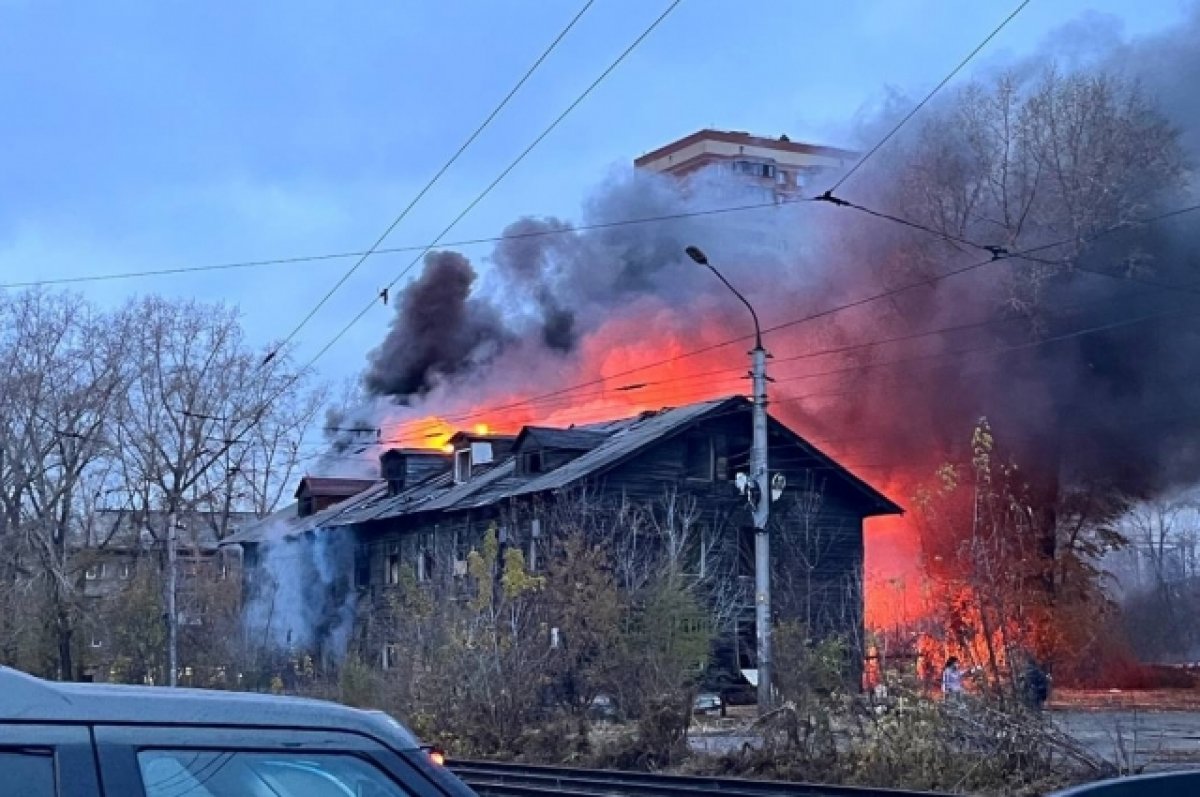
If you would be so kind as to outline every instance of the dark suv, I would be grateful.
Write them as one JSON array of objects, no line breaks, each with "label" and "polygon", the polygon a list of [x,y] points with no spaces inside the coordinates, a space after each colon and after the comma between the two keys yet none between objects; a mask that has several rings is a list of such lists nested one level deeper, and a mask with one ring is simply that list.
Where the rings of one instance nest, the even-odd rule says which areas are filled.
[{"label": "dark suv", "polygon": [[474,795],[470,789],[436,762],[407,729],[383,713],[358,710],[323,701],[215,691],[49,682],[0,666],[0,795],[35,797],[347,797]]}]

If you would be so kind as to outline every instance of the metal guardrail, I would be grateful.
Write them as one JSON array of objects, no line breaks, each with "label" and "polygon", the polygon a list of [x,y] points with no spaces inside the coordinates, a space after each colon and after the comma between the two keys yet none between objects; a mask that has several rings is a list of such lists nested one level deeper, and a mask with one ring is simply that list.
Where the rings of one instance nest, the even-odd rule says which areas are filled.
[{"label": "metal guardrail", "polygon": [[541,797],[552,794],[573,797],[594,797],[598,795],[621,797],[636,795],[650,797],[677,797],[720,794],[726,797],[944,797],[930,792],[923,792],[734,778],[674,775],[474,761],[450,761],[447,766],[482,797]]},{"label": "metal guardrail", "polygon": [[1200,771],[1189,771],[1154,774],[1108,780],[1080,786],[1051,795],[1052,797],[1200,797]]},{"label": "metal guardrail", "polygon": [[[881,788],[855,787],[751,779],[677,775],[476,761],[450,761],[447,766],[482,797],[542,797],[550,795],[566,795],[570,797],[631,797],[636,794],[651,797],[682,797],[686,795],[721,795],[725,797],[946,797],[934,793]],[[1200,797],[1200,770],[1129,777],[1087,784],[1053,794],[1048,797]]]}]

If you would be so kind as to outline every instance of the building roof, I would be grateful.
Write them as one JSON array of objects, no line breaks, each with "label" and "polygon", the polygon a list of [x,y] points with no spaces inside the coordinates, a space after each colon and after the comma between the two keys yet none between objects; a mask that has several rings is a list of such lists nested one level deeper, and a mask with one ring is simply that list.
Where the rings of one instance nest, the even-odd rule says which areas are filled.
[{"label": "building roof", "polygon": [[521,448],[528,440],[543,448],[570,451],[586,451],[597,447],[607,436],[606,432],[580,427],[560,428],[536,426],[526,426],[517,437],[514,448]]},{"label": "building roof", "polygon": [[[116,551],[129,551],[148,548],[158,542],[165,540],[169,515],[165,510],[138,511],[122,509],[102,509],[89,516],[79,535],[78,543],[81,547],[100,548]],[[258,521],[254,513],[237,511],[227,513],[199,510],[185,510],[177,513],[177,539],[180,546],[205,551],[215,551],[219,545],[221,533],[234,534],[241,529]]]},{"label": "building roof", "polygon": [[6,667],[0,667],[0,716],[7,721],[136,724],[236,727],[247,726],[328,730],[341,729],[380,738],[401,750],[417,749],[420,745],[409,731],[380,712],[364,711],[320,700],[269,695],[193,689],[166,689],[158,687],[49,682]]},{"label": "building roof", "polygon": [[369,487],[348,498],[322,510],[303,517],[299,516],[297,503],[289,504],[221,541],[221,546],[249,543],[256,543],[274,539],[293,538],[318,528],[347,524],[333,522],[363,503],[375,500],[387,494],[387,483],[380,481],[369,481]]},{"label": "building roof", "polygon": [[756,146],[803,154],[849,159],[858,157],[858,153],[838,148],[792,141],[785,138],[776,139],[757,136],[741,131],[721,131],[710,129],[702,129],[641,156],[634,161],[635,166],[641,166],[667,156],[704,140],[712,140],[747,146]]},{"label": "building roof", "polygon": [[298,498],[306,489],[309,496],[330,497],[347,497],[355,495],[376,483],[375,479],[366,479],[331,477],[322,477],[306,476],[301,481],[295,494]]},{"label": "building roof", "polygon": [[[519,471],[513,454],[473,470],[470,480],[457,484],[448,469],[430,476],[391,496],[382,481],[358,495],[306,518],[295,518],[295,509],[275,523],[264,522],[228,539],[226,543],[261,542],[278,536],[291,537],[319,528],[347,527],[380,520],[432,512],[454,512],[481,508],[515,497],[556,491],[609,471],[657,443],[708,417],[749,410],[750,402],[740,395],[639,414],[633,417],[563,429],[527,426],[518,439],[537,434],[591,446],[574,459],[548,472],[530,474]],[[836,473],[864,499],[868,516],[903,513],[900,507],[778,421],[770,420],[772,428],[787,435],[822,467]]]}]

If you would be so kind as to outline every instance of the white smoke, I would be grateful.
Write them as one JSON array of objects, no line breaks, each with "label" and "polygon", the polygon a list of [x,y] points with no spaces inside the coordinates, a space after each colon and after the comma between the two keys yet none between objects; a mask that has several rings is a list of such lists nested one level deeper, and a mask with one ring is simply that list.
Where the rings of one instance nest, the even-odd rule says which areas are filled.
[{"label": "white smoke", "polygon": [[280,523],[268,530],[260,544],[256,582],[250,591],[244,610],[244,624],[252,645],[287,652],[310,652],[338,662],[345,656],[354,624],[356,597],[352,582],[354,567],[354,534],[348,530],[319,528],[301,535],[289,535],[286,525]]}]

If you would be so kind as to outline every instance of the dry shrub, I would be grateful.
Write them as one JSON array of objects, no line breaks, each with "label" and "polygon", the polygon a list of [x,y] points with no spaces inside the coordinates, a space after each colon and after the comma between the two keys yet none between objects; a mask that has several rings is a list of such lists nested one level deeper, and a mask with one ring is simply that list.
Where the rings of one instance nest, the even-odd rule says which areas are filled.
[{"label": "dry shrub", "polygon": [[1071,782],[1078,768],[1064,765],[1056,747],[1057,742],[1033,716],[1001,714],[981,703],[968,709],[949,710],[940,703],[917,700],[902,711],[890,711],[866,723],[843,716],[830,718],[840,728],[838,745],[821,749],[791,743],[744,749],[717,757],[694,757],[685,768],[689,773],[957,793],[1009,795],[1042,794]]},{"label": "dry shrub", "polygon": [[677,765],[688,758],[691,754],[687,742],[687,730],[691,719],[689,698],[686,702],[679,700],[652,700],[639,717],[633,732],[599,745],[592,759],[592,765],[603,768],[635,770],[655,770]]},{"label": "dry shrub", "polygon": [[542,725],[526,729],[513,744],[514,752],[522,762],[537,764],[549,764],[580,765],[589,763],[592,750],[590,739],[590,727],[586,719],[564,716]]}]

